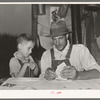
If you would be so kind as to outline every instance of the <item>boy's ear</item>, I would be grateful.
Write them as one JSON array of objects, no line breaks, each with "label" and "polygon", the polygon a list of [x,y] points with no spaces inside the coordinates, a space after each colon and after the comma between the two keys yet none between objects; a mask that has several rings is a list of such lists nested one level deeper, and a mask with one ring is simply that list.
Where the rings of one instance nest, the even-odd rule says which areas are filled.
[{"label": "boy's ear", "polygon": [[66,39],[68,39],[69,35],[70,34],[66,34]]},{"label": "boy's ear", "polygon": [[18,48],[21,49],[22,47],[22,45],[20,44],[18,44]]}]

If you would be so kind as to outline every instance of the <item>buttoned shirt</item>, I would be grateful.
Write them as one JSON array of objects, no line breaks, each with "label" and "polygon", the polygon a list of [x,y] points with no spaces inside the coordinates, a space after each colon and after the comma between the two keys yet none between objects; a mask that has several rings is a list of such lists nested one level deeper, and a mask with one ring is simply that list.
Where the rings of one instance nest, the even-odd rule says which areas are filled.
[{"label": "buttoned shirt", "polygon": [[[69,58],[71,65],[75,67],[77,71],[82,71],[86,70],[86,71],[94,69],[98,69],[96,70],[100,71],[100,66],[99,66],[94,58],[90,53],[87,47],[86,47],[82,44],[75,44],[74,46],[73,44],[72,51],[70,56],[70,60]],[[50,50],[48,50],[44,52],[41,59],[41,74],[44,74],[46,70],[48,67],[52,67],[51,64],[51,55]],[[60,60],[65,59],[65,57],[68,51],[70,43],[69,45],[69,41],[67,45],[63,51],[58,51],[54,46],[54,56],[56,60]]]}]

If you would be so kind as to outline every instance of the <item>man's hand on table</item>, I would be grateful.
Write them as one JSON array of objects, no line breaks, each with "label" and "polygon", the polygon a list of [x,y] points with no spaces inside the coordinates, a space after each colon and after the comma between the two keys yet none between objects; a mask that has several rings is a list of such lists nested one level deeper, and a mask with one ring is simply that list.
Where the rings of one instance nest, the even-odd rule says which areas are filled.
[{"label": "man's hand on table", "polygon": [[67,79],[65,78],[69,79],[73,79],[72,80],[76,79],[78,73],[77,72],[75,68],[76,67],[71,66],[67,67],[69,66],[66,67],[66,65],[63,70],[61,72],[61,77]]},{"label": "man's hand on table", "polygon": [[45,75],[44,78],[48,80],[54,80],[57,76],[55,72],[50,68],[49,68],[45,71]]}]

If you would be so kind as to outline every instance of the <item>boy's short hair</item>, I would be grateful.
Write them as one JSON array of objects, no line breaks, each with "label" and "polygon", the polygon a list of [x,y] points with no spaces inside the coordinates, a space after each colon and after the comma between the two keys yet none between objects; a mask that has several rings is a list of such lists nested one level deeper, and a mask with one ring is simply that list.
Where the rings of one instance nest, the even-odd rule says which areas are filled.
[{"label": "boy's short hair", "polygon": [[33,37],[31,37],[33,36],[26,33],[24,33],[20,34],[17,38],[17,46],[20,42],[21,43],[24,41],[30,41],[35,42]]}]

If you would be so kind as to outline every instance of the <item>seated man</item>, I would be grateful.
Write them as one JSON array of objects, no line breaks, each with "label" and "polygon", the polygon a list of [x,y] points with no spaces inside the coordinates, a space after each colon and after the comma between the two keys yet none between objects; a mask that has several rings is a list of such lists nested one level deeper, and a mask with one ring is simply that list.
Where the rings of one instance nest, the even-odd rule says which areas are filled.
[{"label": "seated man", "polygon": [[52,41],[53,39],[54,46],[53,48],[44,52],[41,59],[41,73],[40,77],[43,77],[48,80],[52,80],[58,78],[60,75],[60,79],[67,79],[76,80],[74,79],[80,80],[78,79],[82,80],[87,79],[100,78],[100,67],[97,63],[93,57],[90,53],[88,49],[88,48],[81,44],[77,44],[71,45],[68,39],[69,33],[68,28],[67,30],[66,24],[64,20],[60,20],[56,22],[51,24],[51,28],[50,30]]}]

